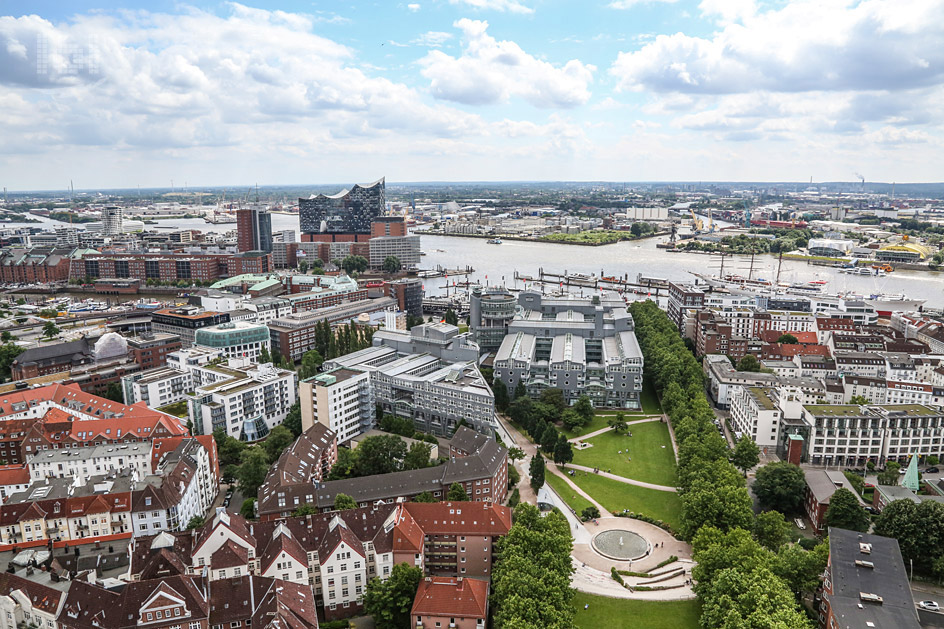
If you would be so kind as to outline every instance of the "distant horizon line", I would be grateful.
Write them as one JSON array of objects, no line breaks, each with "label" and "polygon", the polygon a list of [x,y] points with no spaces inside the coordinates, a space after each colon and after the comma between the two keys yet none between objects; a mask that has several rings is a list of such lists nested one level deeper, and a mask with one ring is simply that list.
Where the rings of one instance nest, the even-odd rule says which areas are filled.
[{"label": "distant horizon line", "polygon": [[[916,186],[944,185],[944,181],[916,181],[900,182],[840,180],[822,181],[722,180],[609,180],[605,179],[571,180],[550,180],[523,179],[519,180],[443,180],[385,181],[385,185],[402,186],[437,185],[499,185],[532,184],[548,185],[559,184],[581,184],[636,185],[794,185],[817,186],[824,185],[879,186]],[[226,190],[234,191],[294,187],[314,187],[364,185],[370,184],[330,182],[326,183],[303,183],[236,185],[168,186],[135,186],[88,188],[6,189],[6,194],[13,194],[69,192],[78,193],[124,191],[144,191],[197,192],[207,190],[221,191]],[[240,194],[234,194],[234,199],[239,198]]]}]

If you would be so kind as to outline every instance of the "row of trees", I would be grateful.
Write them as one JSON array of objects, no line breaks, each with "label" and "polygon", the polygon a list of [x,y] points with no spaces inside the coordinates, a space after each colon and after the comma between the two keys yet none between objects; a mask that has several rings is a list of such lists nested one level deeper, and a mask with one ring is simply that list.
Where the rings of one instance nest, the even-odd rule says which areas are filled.
[{"label": "row of trees", "polygon": [[662,397],[663,409],[671,419],[678,445],[679,492],[682,504],[680,536],[692,541],[696,566],[693,572],[703,604],[702,626],[706,629],[718,627],[809,627],[809,622],[797,603],[799,593],[813,588],[825,564],[826,550],[806,551],[799,547],[786,545],[788,529],[784,516],[774,510],[755,517],[743,475],[731,461],[736,459],[744,470],[754,462],[750,452],[731,451],[713,424],[714,414],[705,396],[702,370],[694,356],[686,348],[674,325],[654,302],[637,302],[630,307],[645,360],[646,374]]},{"label": "row of trees", "polygon": [[570,629],[574,627],[573,590],[569,584],[574,570],[571,558],[572,539],[568,521],[559,511],[553,511],[543,518],[535,505],[521,503],[514,509],[514,523],[507,536],[499,541],[498,560],[493,570],[492,583],[494,613],[493,626],[523,629]]}]

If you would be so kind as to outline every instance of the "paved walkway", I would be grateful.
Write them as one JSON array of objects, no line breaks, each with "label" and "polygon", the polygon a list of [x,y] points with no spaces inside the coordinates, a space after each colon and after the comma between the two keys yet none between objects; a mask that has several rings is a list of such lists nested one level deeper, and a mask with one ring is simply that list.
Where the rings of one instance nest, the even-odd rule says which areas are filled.
[{"label": "paved walkway", "polygon": [[[695,595],[687,581],[690,577],[692,563],[690,545],[676,539],[661,528],[639,520],[609,516],[598,518],[597,524],[580,522],[563,499],[546,483],[545,487],[570,524],[574,540],[572,555],[575,571],[571,584],[579,591],[616,598],[667,601],[693,599]],[[594,551],[591,544],[592,538],[600,532],[613,529],[631,531],[640,535],[650,543],[650,551],[646,556],[633,562],[610,560]],[[613,580],[610,573],[611,567],[646,573],[674,554],[680,560],[655,571],[661,573],[686,568],[684,573],[652,585],[677,586],[667,590],[631,591]],[[522,502],[536,503],[536,496],[530,486],[529,467],[531,457],[537,455],[537,447],[504,418],[498,418],[511,443],[525,452],[526,457],[515,465],[522,474],[518,487]],[[552,463],[547,463],[545,472],[562,477],[571,489],[594,505],[604,514],[609,513],[600,503],[576,485]],[[623,577],[626,584],[633,585],[650,582],[652,577]],[[650,488],[658,488],[662,486],[639,483]],[[626,482],[630,479],[615,477]],[[673,487],[664,490],[676,491]]]},{"label": "paved walkway", "polygon": [[[567,440],[573,444],[574,443],[581,441],[612,431],[613,427],[608,427],[600,429],[584,435]],[[627,426],[638,424],[659,421],[663,419],[659,416],[654,416],[654,417],[631,421],[626,422]]]},{"label": "paved walkway", "polygon": [[[596,475],[628,484],[655,490],[668,492],[677,493],[677,489],[674,487],[665,486],[646,482],[628,478],[615,474],[599,470]],[[594,468],[570,463],[568,468],[594,473]]]}]

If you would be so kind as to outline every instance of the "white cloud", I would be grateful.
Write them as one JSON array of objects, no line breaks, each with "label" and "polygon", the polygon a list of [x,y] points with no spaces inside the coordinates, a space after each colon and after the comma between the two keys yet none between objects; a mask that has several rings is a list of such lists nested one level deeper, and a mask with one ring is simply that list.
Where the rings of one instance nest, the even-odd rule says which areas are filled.
[{"label": "white cloud", "polygon": [[756,5],[754,0],[702,0],[698,6],[704,16],[715,17],[719,23],[725,24],[743,20],[754,15],[756,11]]},{"label": "white cloud", "polygon": [[530,14],[534,13],[534,9],[516,0],[450,0],[450,4],[467,6],[475,9],[484,10],[491,10],[522,14]]},{"label": "white cloud", "polygon": [[614,0],[606,6],[613,9],[624,10],[633,8],[640,5],[662,3],[669,4],[674,3],[678,0]]},{"label": "white cloud", "polygon": [[521,97],[537,107],[566,108],[584,104],[590,99],[589,85],[593,79],[594,66],[572,59],[562,66],[557,66],[528,54],[513,41],[499,41],[487,34],[488,22],[463,18],[454,24],[462,33],[463,49],[460,56],[454,57],[439,51],[430,51],[420,62],[423,76],[430,80],[430,91],[437,98],[466,104],[481,105],[507,102],[513,96]]},{"label": "white cloud", "polygon": [[435,48],[440,47],[447,41],[453,38],[453,34],[447,32],[435,31],[429,31],[422,34],[410,42],[415,45]]},{"label": "white cloud", "polygon": [[421,9],[421,5],[417,3],[411,3],[407,5],[407,9],[412,12],[417,12]]},{"label": "white cloud", "polygon": [[944,76],[944,4],[938,0],[901,0],[892,4],[876,0],[866,0],[853,4],[841,1],[802,0],[758,14],[736,2],[733,13],[721,9],[728,0],[705,0],[702,5],[707,12],[720,11],[722,20],[740,19],[743,23],[729,22],[709,39],[681,34],[661,35],[638,50],[620,53],[611,68],[620,89],[709,94],[735,93],[762,90],[783,92],[904,89],[938,83]]}]

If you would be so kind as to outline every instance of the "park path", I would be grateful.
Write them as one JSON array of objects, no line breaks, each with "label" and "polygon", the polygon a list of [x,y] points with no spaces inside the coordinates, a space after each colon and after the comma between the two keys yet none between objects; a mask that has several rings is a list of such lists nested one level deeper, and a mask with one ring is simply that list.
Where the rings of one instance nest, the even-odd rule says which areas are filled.
[{"label": "park path", "polygon": [[[574,443],[600,435],[613,430],[613,428],[609,426],[568,440],[569,442]],[[653,417],[626,422],[627,426],[631,426],[637,424],[662,421],[662,416],[655,416]]]},{"label": "park path", "polygon": [[[598,470],[596,475],[628,484],[655,490],[668,492],[677,493],[677,488],[655,484],[628,478],[619,475]],[[570,463],[568,468],[584,471],[590,473],[594,473],[594,468]]]}]

